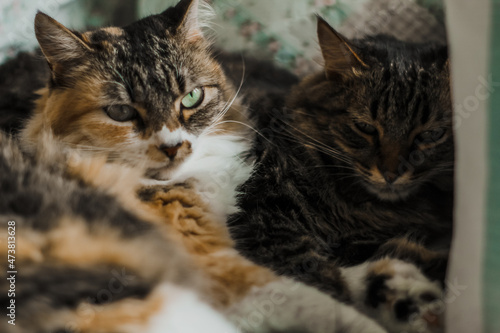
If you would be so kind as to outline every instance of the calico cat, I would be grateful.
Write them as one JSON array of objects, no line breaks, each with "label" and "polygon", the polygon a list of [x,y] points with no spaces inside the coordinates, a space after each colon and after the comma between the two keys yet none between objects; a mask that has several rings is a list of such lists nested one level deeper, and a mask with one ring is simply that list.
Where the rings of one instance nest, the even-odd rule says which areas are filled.
[{"label": "calico cat", "polygon": [[[16,221],[18,249],[17,303],[19,316],[15,326],[2,322],[2,332],[190,332],[204,330],[222,332],[237,329],[244,332],[385,332],[379,325],[353,308],[301,283],[278,276],[268,269],[253,263],[237,253],[225,224],[228,215],[235,212],[235,189],[249,177],[253,167],[241,158],[253,140],[246,108],[238,102],[235,91],[210,53],[209,44],[201,34],[197,0],[182,0],[176,6],[122,28],[110,27],[82,33],[71,31],[45,14],[37,13],[34,30],[50,69],[49,85],[42,90],[34,112],[20,135],[24,155],[12,141],[1,136],[0,187],[5,198],[0,207],[2,221]],[[378,276],[380,269],[370,265],[360,276]],[[429,290],[436,287],[423,276],[417,282]],[[197,328],[193,316],[208,316]],[[399,266],[399,262],[380,260],[387,267]],[[1,304],[6,306],[10,300],[3,294]],[[1,240],[7,240],[4,227]]]},{"label": "calico cat", "polygon": [[[330,27],[326,21],[318,17],[318,37],[325,63],[323,71],[305,78],[286,96],[279,99],[275,93],[271,95],[275,108],[261,107],[265,102],[261,95],[251,106],[257,113],[257,129],[263,134],[257,137],[253,150],[257,166],[251,177],[240,189],[239,212],[230,217],[228,224],[237,249],[256,263],[269,267],[279,274],[296,278],[340,299],[354,300],[358,307],[369,314],[382,310],[381,301],[391,300],[387,314],[375,314],[381,324],[390,317],[402,323],[411,317],[420,316],[419,304],[424,300],[431,302],[438,296],[430,292],[397,294],[393,289],[398,283],[393,275],[397,269],[389,269],[376,278],[359,279],[357,289],[348,288],[345,283],[353,283],[355,274],[346,278],[346,271],[353,273],[376,260],[387,256],[415,264],[431,279],[444,280],[447,262],[446,250],[451,236],[453,193],[453,142],[449,71],[446,46],[404,43],[384,35],[349,41]],[[356,294],[361,290],[367,291],[363,298]]]},{"label": "calico cat", "polygon": [[[146,203],[138,201],[134,191],[143,176],[139,169],[108,163],[101,157],[92,157],[78,150],[69,151],[48,134],[41,135],[34,154],[22,153],[17,143],[0,133],[0,186],[2,193],[0,216],[6,225],[0,230],[2,247],[8,249],[7,239],[15,232],[14,264],[16,271],[0,283],[1,289],[15,293],[2,293],[0,303],[11,317],[0,324],[2,332],[193,332],[283,332],[291,330],[305,332],[385,332],[379,326],[350,307],[339,303],[314,289],[288,279],[279,278],[267,269],[255,265],[235,253],[226,230],[201,201],[197,193],[185,186],[177,186],[168,192],[156,193],[155,198]],[[0,264],[4,271],[13,271],[6,260]]]},{"label": "calico cat", "polygon": [[[233,329],[230,324],[199,298],[202,281],[184,249],[162,231],[161,221],[139,203],[130,192],[141,175],[135,170],[118,165],[110,168],[102,158],[90,158],[74,153],[62,153],[63,147],[47,134],[39,138],[36,154],[23,153],[16,142],[0,133],[0,187],[2,191],[0,214],[2,225],[0,245],[15,259],[8,268],[6,259],[0,264],[4,272],[13,271],[0,284],[2,291],[0,302],[8,319],[0,322],[0,331],[8,332],[158,332],[162,325],[166,327],[180,325],[164,308],[176,306],[169,302],[170,297],[180,304],[201,312],[216,329],[223,330]],[[92,183],[87,183],[85,177],[91,178]],[[197,328],[191,325],[188,330]]]}]

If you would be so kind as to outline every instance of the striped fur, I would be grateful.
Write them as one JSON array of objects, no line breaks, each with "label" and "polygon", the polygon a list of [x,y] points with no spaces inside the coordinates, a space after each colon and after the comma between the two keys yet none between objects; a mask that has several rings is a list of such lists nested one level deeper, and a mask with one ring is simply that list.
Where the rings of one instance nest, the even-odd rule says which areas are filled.
[{"label": "striped fur", "polygon": [[[1,188],[7,194],[0,207],[2,220],[15,220],[18,228],[18,315],[15,326],[2,322],[2,332],[192,332],[202,330],[209,332],[229,332],[238,329],[244,332],[385,332],[379,325],[350,306],[339,302],[311,287],[277,275],[268,269],[254,264],[236,252],[225,223],[227,215],[234,212],[236,187],[249,177],[253,164],[240,158],[253,139],[246,127],[250,125],[245,109],[235,97],[234,88],[226,81],[220,66],[210,56],[208,44],[199,33],[200,27],[196,18],[197,1],[182,0],[177,6],[123,28],[106,28],[84,33],[69,30],[45,14],[39,13],[35,22],[38,41],[51,69],[50,83],[41,93],[34,114],[21,134],[22,151],[13,140],[0,136]],[[204,87],[205,99],[194,110],[183,109],[179,102],[195,87]],[[116,105],[124,113],[134,110],[134,117],[121,122],[114,119],[109,110]],[[4,294],[0,300],[3,307],[10,301]],[[198,326],[193,318],[203,321]]]},{"label": "striped fur", "polygon": [[[386,36],[376,36],[350,41],[334,30],[322,19],[318,17],[318,38],[325,62],[324,69],[305,78],[287,94],[264,93],[252,101],[251,107],[257,115],[256,129],[263,135],[257,137],[253,150],[257,165],[252,176],[242,187],[238,202],[240,211],[230,217],[228,224],[237,249],[248,258],[285,276],[296,278],[337,298],[357,303],[360,309],[370,314],[391,331],[412,331],[409,316],[395,315],[402,305],[419,319],[427,312],[418,308],[419,299],[408,301],[411,306],[389,301],[386,295],[390,278],[381,273],[374,278],[356,277],[359,272],[366,273],[373,263],[388,257],[415,264],[429,280],[444,282],[447,265],[447,253],[452,236],[453,172],[454,153],[450,88],[449,65],[446,46],[405,43]],[[382,299],[365,306],[356,295],[361,290],[371,290]],[[355,275],[352,280],[344,270],[347,266],[359,268],[347,271]],[[421,272],[415,269],[411,279],[419,280]],[[404,269],[390,269],[395,275],[404,274]],[[435,291],[435,284],[425,281],[429,290]],[[401,295],[406,295],[405,283],[400,283]],[[380,307],[386,308],[390,315],[379,313]],[[389,266],[399,267],[402,262],[394,261]],[[436,329],[428,325],[422,331]],[[357,284],[358,288],[352,288],[351,283]]]}]

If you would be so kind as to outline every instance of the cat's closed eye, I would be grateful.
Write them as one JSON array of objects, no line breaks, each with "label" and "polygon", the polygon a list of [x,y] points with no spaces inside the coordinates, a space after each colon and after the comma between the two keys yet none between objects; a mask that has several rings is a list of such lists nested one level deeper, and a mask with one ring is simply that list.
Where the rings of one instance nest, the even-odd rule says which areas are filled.
[{"label": "cat's closed eye", "polygon": [[366,134],[370,135],[374,135],[377,133],[377,129],[374,126],[364,122],[355,122],[355,125],[358,130]]},{"label": "cat's closed eye", "polygon": [[418,144],[427,144],[434,143],[441,139],[445,135],[446,131],[444,128],[439,128],[431,130],[425,131],[419,134],[416,138],[415,143]]},{"label": "cat's closed eye", "polygon": [[123,122],[132,120],[136,118],[138,114],[136,109],[129,105],[110,105],[112,106],[105,107],[104,110],[109,117],[114,120],[119,122]]}]

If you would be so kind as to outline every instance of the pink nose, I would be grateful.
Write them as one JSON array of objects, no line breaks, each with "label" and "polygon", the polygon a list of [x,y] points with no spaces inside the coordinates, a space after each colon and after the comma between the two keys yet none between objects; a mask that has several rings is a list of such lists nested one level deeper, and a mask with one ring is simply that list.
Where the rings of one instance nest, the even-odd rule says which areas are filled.
[{"label": "pink nose", "polygon": [[159,146],[159,148],[165,155],[171,159],[172,159],[176,156],[179,149],[182,145],[183,143],[181,142],[174,146],[163,144]]}]

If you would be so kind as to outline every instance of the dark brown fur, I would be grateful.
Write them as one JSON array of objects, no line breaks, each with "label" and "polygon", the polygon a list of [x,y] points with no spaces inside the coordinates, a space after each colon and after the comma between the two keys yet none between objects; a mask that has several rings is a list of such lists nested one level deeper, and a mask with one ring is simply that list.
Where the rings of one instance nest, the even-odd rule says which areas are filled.
[{"label": "dark brown fur", "polygon": [[[238,249],[248,257],[285,275],[292,276],[341,298],[349,298],[338,274],[339,267],[359,264],[373,258],[388,255],[418,264],[431,278],[443,280],[446,268],[446,253],[427,255],[429,248],[447,250],[451,236],[453,192],[453,142],[449,71],[446,47],[408,44],[384,36],[370,37],[363,40],[348,41],[319,18],[318,33],[325,61],[325,71],[311,75],[294,88],[286,99],[272,110],[261,108],[261,101],[255,101],[252,109],[259,110],[257,128],[266,138],[258,137],[254,150],[259,164],[254,176],[242,187],[240,201],[241,212],[234,215],[229,222]],[[391,245],[397,237],[405,240],[396,246]]]}]

